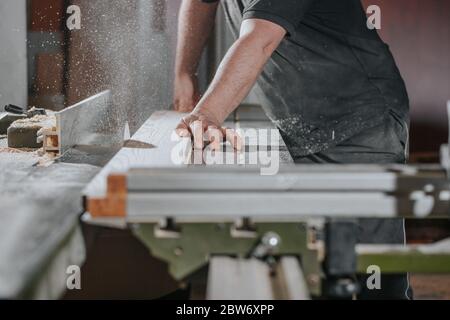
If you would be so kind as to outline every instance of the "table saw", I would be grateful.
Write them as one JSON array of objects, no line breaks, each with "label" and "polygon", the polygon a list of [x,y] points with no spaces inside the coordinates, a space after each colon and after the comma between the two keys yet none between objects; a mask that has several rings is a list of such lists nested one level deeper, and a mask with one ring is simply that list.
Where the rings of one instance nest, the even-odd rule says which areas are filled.
[{"label": "table saw", "polygon": [[[383,166],[375,165],[294,165],[283,143],[272,141],[270,145],[252,140],[240,155],[225,143],[219,157],[244,160],[230,165],[214,166],[195,163],[191,141],[173,138],[173,130],[183,115],[163,110],[154,114],[131,139],[141,147],[123,147],[83,192],[86,211],[82,220],[90,224],[118,228],[127,228],[146,245],[150,254],[168,263],[170,273],[177,280],[203,283],[204,297],[211,299],[307,299],[311,297],[351,297],[359,290],[351,279],[354,274],[367,272],[374,264],[387,273],[415,272],[450,273],[450,238],[430,245],[373,245],[357,244],[353,227],[358,218],[399,218],[418,219],[449,218],[450,194],[447,167],[448,149],[443,146],[443,164],[422,166],[392,165]],[[277,156],[281,166],[275,175],[264,175],[261,170],[264,165],[259,163],[249,165],[244,161],[260,151]],[[268,121],[253,122],[236,116],[226,125],[237,129],[252,128],[277,130]],[[193,280],[192,275],[209,265],[208,272]],[[179,159],[173,162],[174,149]]]}]

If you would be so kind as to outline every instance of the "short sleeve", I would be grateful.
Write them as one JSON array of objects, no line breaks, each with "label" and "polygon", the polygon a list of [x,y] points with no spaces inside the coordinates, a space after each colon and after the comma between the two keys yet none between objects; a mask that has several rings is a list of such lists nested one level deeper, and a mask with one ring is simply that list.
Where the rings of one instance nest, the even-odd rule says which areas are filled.
[{"label": "short sleeve", "polygon": [[251,0],[249,4],[245,8],[243,14],[243,19],[263,19],[278,24],[286,30],[288,34],[293,34],[302,20],[310,9],[315,0]]}]

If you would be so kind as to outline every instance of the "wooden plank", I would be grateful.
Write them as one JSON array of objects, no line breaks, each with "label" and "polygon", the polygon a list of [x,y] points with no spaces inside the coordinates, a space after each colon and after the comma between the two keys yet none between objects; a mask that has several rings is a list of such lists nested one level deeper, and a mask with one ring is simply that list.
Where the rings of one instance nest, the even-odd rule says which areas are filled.
[{"label": "wooden plank", "polygon": [[262,261],[255,259],[236,259],[229,257],[221,256],[211,257],[209,269],[207,291],[207,300],[272,300],[276,299],[287,300],[310,300],[308,287],[298,261],[296,257],[283,257],[277,265],[276,272],[272,272],[268,264]]},{"label": "wooden plank", "polygon": [[[127,145],[119,151],[117,155],[106,165],[92,182],[88,186],[83,193],[87,199],[86,204],[88,212],[94,217],[111,216],[115,217],[125,215],[126,195],[126,189],[127,185],[126,174],[129,169],[133,167],[167,167],[186,166],[189,155],[191,141],[189,138],[179,139],[173,131],[183,115],[172,111],[162,111],[154,113],[150,119],[140,128],[132,138],[133,143]],[[175,150],[179,151],[180,158],[176,159],[172,159],[172,152]],[[111,180],[111,176],[116,178]],[[117,183],[119,185],[110,185]],[[172,161],[179,160],[180,162]]]},{"label": "wooden plank", "polygon": [[[204,164],[203,156],[212,153],[200,151],[192,154],[196,156],[200,152],[200,162],[196,162],[195,157],[191,157],[192,146],[189,138],[180,139],[175,133],[174,129],[184,115],[169,111],[161,111],[152,115],[136,133],[132,138],[132,146],[126,144],[86,189],[84,193],[87,199],[86,203],[87,211],[94,217],[122,217],[126,215],[127,189],[129,192],[129,172],[136,168],[143,168],[144,172],[153,168],[170,168],[175,169],[185,167],[189,164]],[[225,143],[223,149],[223,155],[230,155],[234,157],[250,157],[250,152],[240,153],[233,149],[229,143]],[[115,190],[122,188],[118,193],[110,192],[108,184],[115,181],[107,178],[112,175],[122,182]],[[269,122],[260,123],[258,128],[266,128],[271,126]],[[283,141],[279,142],[284,145]],[[118,174],[121,178],[117,178]]]},{"label": "wooden plank", "polygon": [[210,263],[208,279],[207,296],[207,300],[270,300],[274,299],[270,278],[270,269],[266,263],[255,259],[247,260],[239,259],[235,259],[228,257],[212,257]]},{"label": "wooden plank", "polygon": [[288,300],[310,300],[311,298],[309,292],[308,286],[302,269],[298,260],[296,257],[282,257],[277,267],[277,275],[278,281],[274,282],[276,286],[278,293],[283,299]]},{"label": "wooden plank", "polygon": [[130,148],[126,146],[120,150],[112,160],[106,165],[92,182],[87,187],[83,192],[86,196],[93,197],[104,197],[107,193],[107,176],[110,174],[125,174],[131,167],[166,167],[175,166],[170,159],[170,150],[176,142],[171,141],[172,134],[176,125],[183,116],[175,112],[167,111],[161,111],[153,114],[136,133],[132,138],[133,141],[139,142],[149,147],[146,148]]}]

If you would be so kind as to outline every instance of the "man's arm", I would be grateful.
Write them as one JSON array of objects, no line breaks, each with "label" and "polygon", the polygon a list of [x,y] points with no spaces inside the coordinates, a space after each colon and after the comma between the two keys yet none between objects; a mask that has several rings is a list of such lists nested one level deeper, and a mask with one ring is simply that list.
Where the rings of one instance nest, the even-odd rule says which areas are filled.
[{"label": "man's arm", "polygon": [[199,100],[198,85],[196,75],[202,52],[213,29],[218,3],[204,3],[199,0],[183,0],[182,3],[179,16],[178,39],[176,59],[175,74],[174,109],[181,112],[191,112]]},{"label": "man's arm", "polygon": [[[194,133],[194,141],[201,141],[204,139],[195,137],[199,131],[198,128],[200,119],[203,131],[207,131],[210,127],[215,128],[219,128],[224,121],[237,107],[247,95],[255,83],[265,65],[286,34],[286,30],[280,26],[267,20],[255,19],[247,19],[242,23],[240,37],[229,50],[221,64],[214,79],[209,88],[192,113],[181,122],[178,127],[178,132],[182,135],[186,135],[186,132]],[[203,146],[196,143],[197,149]]]}]

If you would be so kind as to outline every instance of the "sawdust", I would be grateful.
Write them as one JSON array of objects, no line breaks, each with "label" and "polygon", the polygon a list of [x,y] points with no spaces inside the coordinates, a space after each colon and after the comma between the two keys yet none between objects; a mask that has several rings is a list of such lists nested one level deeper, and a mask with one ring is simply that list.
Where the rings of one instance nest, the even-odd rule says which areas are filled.
[{"label": "sawdust", "polygon": [[47,167],[54,163],[57,159],[57,154],[51,152],[45,153],[42,148],[37,150],[35,149],[28,149],[26,148],[20,149],[5,147],[0,147],[0,154],[8,154],[12,155],[17,154],[17,155],[21,154],[25,154],[36,158],[37,164],[36,162],[36,166],[41,167]]},{"label": "sawdust", "polygon": [[18,149],[6,147],[2,147],[1,149],[0,147],[0,153],[18,154],[19,153],[26,153],[30,152],[30,150],[24,149]]},{"label": "sawdust", "polygon": [[56,118],[53,113],[49,115],[38,115],[31,118],[23,119],[15,121],[11,126],[11,127],[18,128],[33,128],[37,129],[42,128],[52,128],[56,126]]},{"label": "sawdust", "polygon": [[51,165],[56,161],[57,157],[55,153],[43,153],[43,151],[41,148],[41,155],[39,158],[37,165],[39,167],[47,167]]}]

